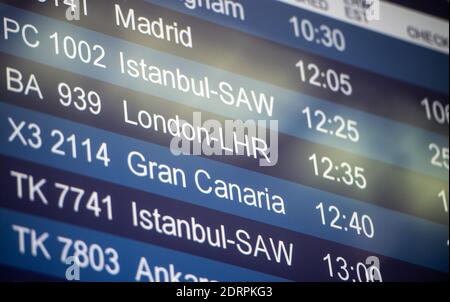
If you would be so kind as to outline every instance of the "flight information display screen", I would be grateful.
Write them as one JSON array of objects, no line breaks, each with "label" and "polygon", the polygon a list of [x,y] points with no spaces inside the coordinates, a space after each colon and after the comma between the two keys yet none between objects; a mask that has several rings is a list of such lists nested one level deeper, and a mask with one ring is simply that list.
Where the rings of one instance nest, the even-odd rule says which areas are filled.
[{"label": "flight information display screen", "polygon": [[0,279],[6,281],[136,281],[140,282],[277,281],[362,282],[415,281],[449,281],[449,33],[448,1],[306,0],[0,0]]}]

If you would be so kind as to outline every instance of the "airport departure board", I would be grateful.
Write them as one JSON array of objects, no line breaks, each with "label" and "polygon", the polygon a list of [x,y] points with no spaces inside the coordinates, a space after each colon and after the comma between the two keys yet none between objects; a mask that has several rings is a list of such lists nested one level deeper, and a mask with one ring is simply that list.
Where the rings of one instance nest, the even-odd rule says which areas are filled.
[{"label": "airport departure board", "polygon": [[283,281],[342,282],[449,281],[449,43],[448,1],[298,0],[0,0],[0,279],[6,281],[126,281],[149,282]]}]

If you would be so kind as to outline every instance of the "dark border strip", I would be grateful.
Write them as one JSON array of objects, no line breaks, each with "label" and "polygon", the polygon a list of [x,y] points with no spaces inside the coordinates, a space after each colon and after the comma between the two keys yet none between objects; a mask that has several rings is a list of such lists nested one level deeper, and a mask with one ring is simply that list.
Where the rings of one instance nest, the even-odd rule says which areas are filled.
[{"label": "dark border strip", "polygon": [[449,20],[449,4],[448,0],[431,0],[433,1],[427,0],[383,0],[385,1],[393,3],[409,8],[428,14],[444,19]]}]

